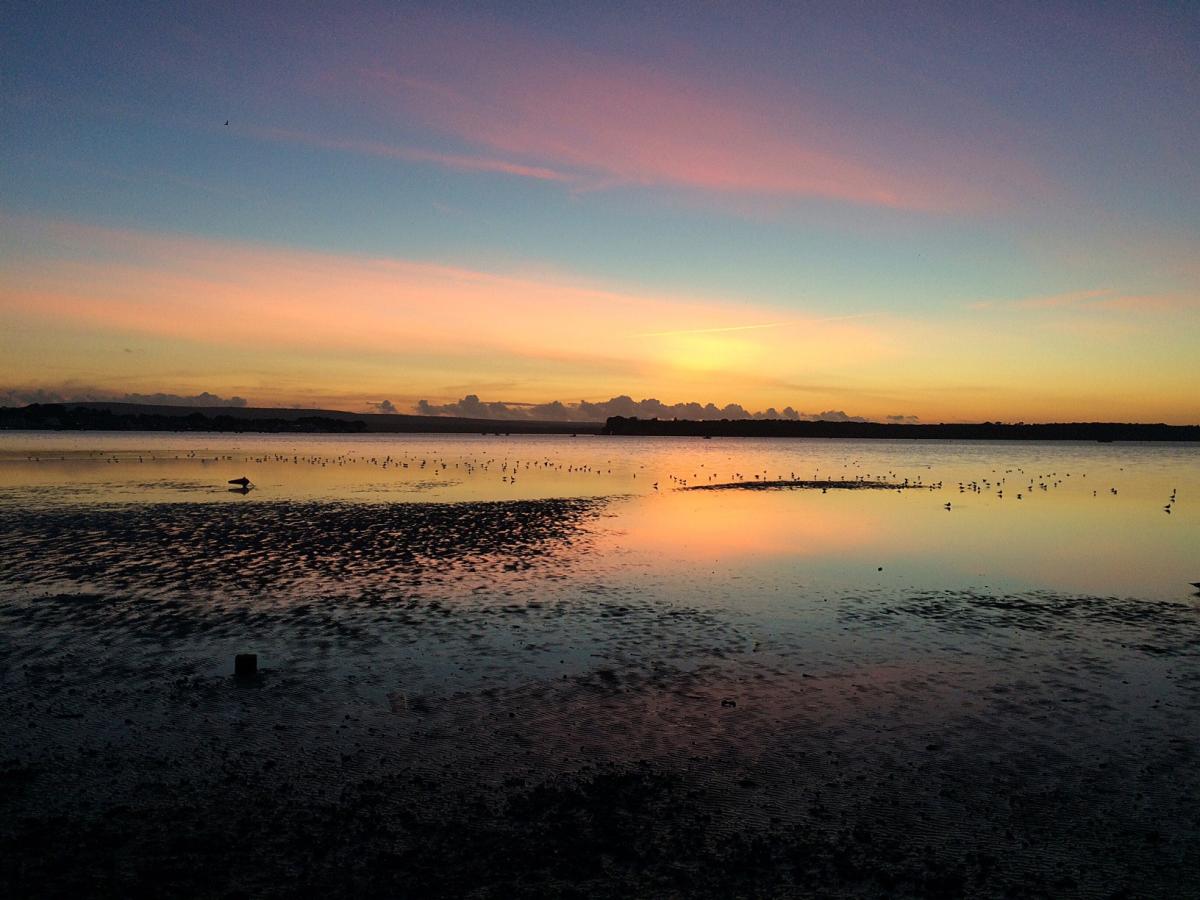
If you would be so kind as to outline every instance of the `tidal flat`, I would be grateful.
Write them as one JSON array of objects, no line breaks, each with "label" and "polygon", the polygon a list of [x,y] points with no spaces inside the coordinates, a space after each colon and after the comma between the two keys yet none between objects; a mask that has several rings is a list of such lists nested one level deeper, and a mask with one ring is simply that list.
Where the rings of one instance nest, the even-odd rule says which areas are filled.
[{"label": "tidal flat", "polygon": [[[1200,868],[1200,606],[1186,580],[1200,528],[1197,456],[1194,448],[1048,445],[1038,447],[860,446],[850,442],[642,441],[590,439],[243,439],[199,446],[185,436],[121,436],[102,446],[89,435],[0,442],[0,888],[6,896],[280,896],[309,895],[666,897],[1193,896]],[[918,483],[922,490],[684,490],[733,480]],[[233,677],[236,653],[258,653],[258,675]],[[245,473],[257,488],[231,495],[224,482]]]}]

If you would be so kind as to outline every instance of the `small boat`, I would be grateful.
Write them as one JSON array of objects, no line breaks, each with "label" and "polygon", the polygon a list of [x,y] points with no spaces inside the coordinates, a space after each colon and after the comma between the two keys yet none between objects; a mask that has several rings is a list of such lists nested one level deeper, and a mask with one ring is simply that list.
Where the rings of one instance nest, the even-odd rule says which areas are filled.
[{"label": "small boat", "polygon": [[249,479],[243,476],[243,477],[235,479],[231,479],[227,482],[232,485],[238,485],[244,488],[249,487],[251,483]]}]

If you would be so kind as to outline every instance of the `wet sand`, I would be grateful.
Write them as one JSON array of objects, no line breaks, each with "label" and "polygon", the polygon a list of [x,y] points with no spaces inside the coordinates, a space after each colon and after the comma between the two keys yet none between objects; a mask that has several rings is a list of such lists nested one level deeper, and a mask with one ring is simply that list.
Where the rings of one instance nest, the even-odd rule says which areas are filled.
[{"label": "wet sand", "polygon": [[[619,577],[620,561],[595,552],[612,505],[599,499],[431,505],[270,502],[241,505],[154,504],[0,510],[0,892],[7,896],[267,896],[320,895],[629,897],[1194,896],[1200,865],[1200,606],[1114,597],[854,589],[797,594],[786,608],[747,610],[729,582],[727,605]],[[233,655],[260,653],[258,678],[232,678]]]}]

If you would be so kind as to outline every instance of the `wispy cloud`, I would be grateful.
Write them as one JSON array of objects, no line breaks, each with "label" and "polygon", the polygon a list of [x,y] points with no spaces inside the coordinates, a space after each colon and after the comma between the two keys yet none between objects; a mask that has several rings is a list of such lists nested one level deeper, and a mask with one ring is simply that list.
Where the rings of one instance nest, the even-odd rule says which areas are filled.
[{"label": "wispy cloud", "polygon": [[751,324],[716,327],[649,332],[643,332],[631,336],[635,337],[666,337],[726,333],[818,324],[867,318],[875,314],[869,313],[822,317]]},{"label": "wispy cloud", "polygon": [[942,211],[996,206],[995,184],[1007,176],[1026,178],[1015,163],[998,158],[984,147],[950,150],[947,135],[893,135],[902,146],[885,149],[878,142],[878,123],[857,123],[846,110],[825,104],[789,85],[739,85],[569,46],[513,28],[434,20],[420,24],[420,42],[397,43],[393,58],[377,58],[339,76],[337,90],[363,94],[394,127],[416,123],[499,156],[507,164],[544,170],[582,190],[623,185],[675,187],[728,195],[826,199],[870,206]]},{"label": "wispy cloud", "polygon": [[562,182],[576,181],[578,177],[545,166],[527,165],[502,159],[468,155],[444,153],[427,149],[397,145],[379,141],[327,137],[294,130],[251,126],[239,129],[243,134],[262,139],[300,144],[317,148],[350,152],[355,154],[413,162],[428,163],[456,170],[496,173],[539,180]]},{"label": "wispy cloud", "polygon": [[686,335],[726,333],[777,328],[798,324],[793,321],[776,322],[718,327],[648,332],[644,332],[633,335],[633,337],[661,337]]},{"label": "wispy cloud", "polygon": [[[687,369],[699,364],[712,371],[730,371],[740,357],[724,352],[742,346],[719,332],[741,330],[747,316],[774,319],[769,310],[733,300],[717,301],[612,289],[549,274],[508,274],[408,260],[318,253],[196,237],[98,227],[74,222],[8,220],[21,245],[6,258],[0,253],[1,311],[26,318],[73,322],[116,331],[243,346],[387,352],[406,347],[425,353],[470,352],[494,359],[500,354],[568,364],[599,361],[624,368]],[[815,319],[822,327],[788,339],[789,348],[802,347],[814,364],[839,365],[838,341],[854,342],[871,359],[884,343],[881,336],[853,323]],[[675,323],[707,323],[700,334],[672,337]],[[630,342],[630,334],[664,334],[668,339],[651,346]],[[762,350],[755,368],[782,356]]]},{"label": "wispy cloud", "polygon": [[[319,392],[356,408],[385,396],[402,409],[422,398],[441,405],[492,384],[494,397],[606,397],[615,385],[642,395],[737,397],[741,402],[872,416],[917,413],[925,420],[1059,417],[1138,416],[1136,409],[1115,406],[1112,392],[1096,392],[1098,360],[1104,359],[1104,375],[1131,396],[1154,396],[1162,421],[1194,421],[1195,315],[1137,314],[1147,301],[1132,292],[1088,291],[994,301],[994,313],[916,321],[890,314],[825,317],[726,298],[697,298],[598,285],[553,272],[501,272],[401,259],[325,253],[193,236],[16,217],[0,217],[0,315],[10,339],[0,355],[0,384],[45,386],[64,383],[121,385],[122,392],[199,389],[287,402]],[[1163,301],[1190,312],[1196,299],[1180,293]]]}]

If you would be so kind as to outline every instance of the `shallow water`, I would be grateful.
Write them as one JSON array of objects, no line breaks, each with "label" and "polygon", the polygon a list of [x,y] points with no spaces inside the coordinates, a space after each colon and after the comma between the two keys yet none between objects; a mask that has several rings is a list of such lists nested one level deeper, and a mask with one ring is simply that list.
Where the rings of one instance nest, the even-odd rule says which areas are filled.
[{"label": "shallow water", "polygon": [[[1200,579],[1194,552],[1200,545],[1200,449],[1197,445],[612,438],[589,436],[244,436],[104,433],[0,434],[0,508],[30,512],[60,508],[167,503],[253,505],[292,501],[364,504],[485,502],[561,498],[605,498],[605,511],[592,526],[598,539],[587,561],[611,560],[618,571],[685,581],[702,571],[706,582],[750,574],[787,585],[992,590],[1046,589],[1092,595],[1180,599],[1192,594],[1189,583]],[[875,480],[932,486],[931,490],[830,492],[806,490],[686,491],[682,488],[777,479]],[[249,494],[230,493],[227,480],[247,476],[255,485]]]},{"label": "shallow water", "polygon": [[[1200,536],[1200,457],[1193,446],[399,436],[390,438],[0,434],[0,721],[0,892],[125,896],[153,889],[181,895],[404,894],[428,896],[1188,896],[1200,866],[1200,602],[1191,595]],[[792,479],[830,482],[885,481],[885,489],[684,490],[688,487]],[[249,683],[230,677],[233,654],[257,651],[263,674]],[[245,474],[256,488],[233,495],[225,482]]]}]

